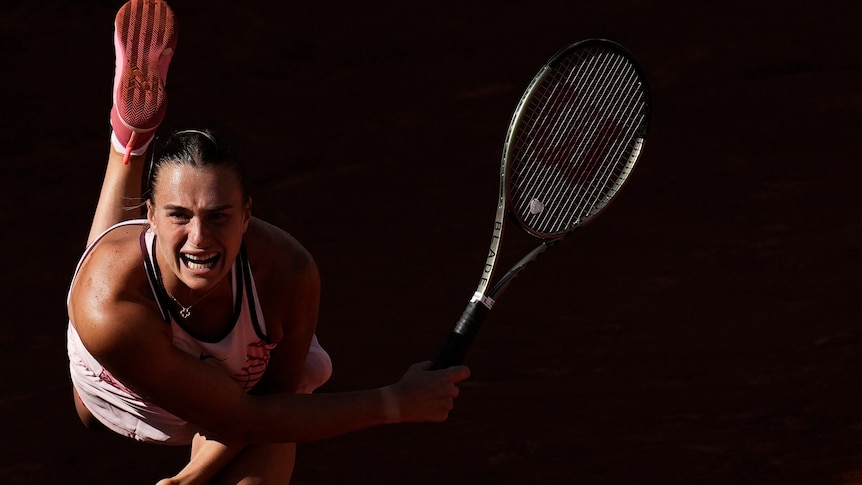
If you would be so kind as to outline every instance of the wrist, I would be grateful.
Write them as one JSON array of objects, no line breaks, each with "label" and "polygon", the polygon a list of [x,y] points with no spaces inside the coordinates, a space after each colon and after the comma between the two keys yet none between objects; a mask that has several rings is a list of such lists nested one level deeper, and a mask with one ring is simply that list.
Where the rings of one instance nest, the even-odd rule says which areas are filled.
[{"label": "wrist", "polygon": [[397,423],[401,422],[400,408],[398,399],[395,392],[389,385],[380,389],[382,415],[386,423]]}]

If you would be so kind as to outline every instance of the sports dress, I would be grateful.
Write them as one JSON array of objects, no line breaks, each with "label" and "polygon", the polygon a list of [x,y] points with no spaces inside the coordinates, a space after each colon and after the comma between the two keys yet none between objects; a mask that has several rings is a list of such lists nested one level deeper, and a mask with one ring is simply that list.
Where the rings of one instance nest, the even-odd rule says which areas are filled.
[{"label": "sports dress", "polygon": [[[142,228],[140,239],[143,261],[151,289],[165,322],[171,326],[174,347],[224,371],[245,391],[252,389],[262,377],[267,367],[272,349],[277,345],[267,338],[265,322],[258,298],[252,273],[244,248],[236,258],[230,275],[234,298],[235,317],[234,324],[223,338],[210,342],[199,340],[191,336],[170,312],[171,302],[162,284],[154,252],[155,237],[146,220],[140,219],[117,224],[100,235],[87,249],[78,264],[75,276],[97,242],[111,231],[121,226],[138,225]],[[139,396],[116,379],[85,348],[71,320],[67,332],[67,344],[72,382],[86,408],[104,425],[115,432],[139,441],[173,445],[188,445],[198,430],[195,426]],[[330,358],[314,336],[308,353],[305,372],[298,392],[309,393],[327,381],[332,371]]]}]

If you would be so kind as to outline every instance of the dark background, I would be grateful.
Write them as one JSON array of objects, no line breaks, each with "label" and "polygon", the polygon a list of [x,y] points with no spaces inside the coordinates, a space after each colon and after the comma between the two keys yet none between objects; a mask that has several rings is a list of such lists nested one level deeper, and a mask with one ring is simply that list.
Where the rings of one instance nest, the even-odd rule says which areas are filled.
[{"label": "dark background", "polygon": [[[257,214],[295,234],[315,254],[324,279],[319,337],[334,359],[335,375],[324,391],[352,390],[391,383],[412,363],[434,357],[474,289],[490,236],[501,145],[512,109],[531,76],[552,53],[569,42],[590,37],[611,37],[638,56],[651,81],[656,111],[643,158],[622,195],[604,215],[533,265],[500,300],[467,359],[474,372],[447,424],[390,426],[300,446],[295,479],[297,484],[459,483],[862,484],[862,407],[859,318],[862,225],[858,126],[862,97],[858,3],[743,0],[707,3],[662,0],[363,2],[173,1],[181,38],[169,75],[170,110],[162,130],[207,125],[229,131],[246,158]],[[0,171],[4,188],[0,216],[4,261],[0,371],[0,480],[4,483],[150,483],[180,468],[188,450],[144,445],[84,430],[74,415],[65,358],[65,291],[85,240],[106,160],[113,68],[112,21],[121,1],[4,0],[0,7]],[[517,252],[528,243],[515,240],[504,248]]]}]

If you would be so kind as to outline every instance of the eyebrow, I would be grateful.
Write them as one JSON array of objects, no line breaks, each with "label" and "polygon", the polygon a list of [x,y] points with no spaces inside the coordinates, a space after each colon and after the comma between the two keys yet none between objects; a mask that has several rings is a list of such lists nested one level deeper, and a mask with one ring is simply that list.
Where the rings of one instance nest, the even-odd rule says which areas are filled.
[{"label": "eyebrow", "polygon": [[[163,210],[172,211],[184,211],[191,212],[191,209],[182,206],[171,204],[167,204],[162,207]],[[234,208],[234,206],[230,204],[219,205],[205,208],[206,211],[214,212],[226,210]]]}]

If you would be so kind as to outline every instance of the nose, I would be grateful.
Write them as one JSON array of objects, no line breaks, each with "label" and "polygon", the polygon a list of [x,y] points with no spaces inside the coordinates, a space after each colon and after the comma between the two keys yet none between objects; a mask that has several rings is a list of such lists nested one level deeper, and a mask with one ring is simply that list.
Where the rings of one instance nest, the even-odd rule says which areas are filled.
[{"label": "nose", "polygon": [[189,231],[188,236],[189,241],[197,247],[203,247],[209,237],[209,230],[206,224],[198,217],[193,217],[188,226]]}]

